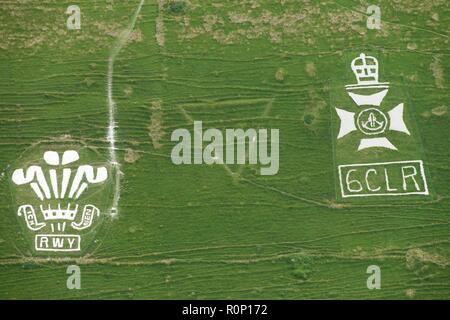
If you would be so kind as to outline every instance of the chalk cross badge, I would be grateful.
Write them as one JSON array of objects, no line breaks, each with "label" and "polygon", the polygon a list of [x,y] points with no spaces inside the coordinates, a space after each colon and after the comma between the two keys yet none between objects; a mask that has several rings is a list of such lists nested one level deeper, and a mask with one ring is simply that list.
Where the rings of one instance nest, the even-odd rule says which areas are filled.
[{"label": "chalk cross badge", "polygon": [[334,102],[334,109],[340,126],[333,131],[335,142],[335,151],[334,160],[337,166],[337,181],[340,192],[340,198],[371,197],[429,195],[426,173],[424,163],[420,158],[420,142],[416,133],[408,127],[412,122],[411,113],[409,109],[405,112],[406,95],[403,87],[399,86],[390,90],[390,82],[379,82],[379,61],[374,57],[361,53],[350,62],[351,69],[357,80],[356,84],[345,85],[345,92],[333,92],[332,96],[338,100]]},{"label": "chalk cross badge", "polygon": [[[346,85],[346,89],[348,94],[360,109],[358,112],[352,112],[336,107],[335,109],[340,119],[340,127],[337,139],[341,139],[352,132],[358,130],[367,137],[360,140],[358,151],[369,148],[378,147],[397,150],[397,147],[392,144],[387,136],[389,131],[395,131],[410,135],[403,118],[404,103],[399,104],[386,113],[379,109],[380,104],[386,95],[389,89],[389,82],[378,82],[378,62],[376,58],[361,53],[359,57],[355,58],[351,63],[351,67],[357,79],[357,84]],[[362,89],[374,89],[375,93],[365,94],[358,93]]]}]

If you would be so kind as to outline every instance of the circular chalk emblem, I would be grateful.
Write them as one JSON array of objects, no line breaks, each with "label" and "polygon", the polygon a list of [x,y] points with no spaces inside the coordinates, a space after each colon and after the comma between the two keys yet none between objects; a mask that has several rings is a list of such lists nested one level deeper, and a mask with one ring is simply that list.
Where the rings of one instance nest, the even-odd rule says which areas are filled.
[{"label": "circular chalk emblem", "polygon": [[374,135],[379,134],[384,132],[388,124],[388,120],[386,116],[383,112],[378,109],[374,108],[369,108],[362,111],[358,114],[357,121],[357,125],[360,131],[367,135]]}]

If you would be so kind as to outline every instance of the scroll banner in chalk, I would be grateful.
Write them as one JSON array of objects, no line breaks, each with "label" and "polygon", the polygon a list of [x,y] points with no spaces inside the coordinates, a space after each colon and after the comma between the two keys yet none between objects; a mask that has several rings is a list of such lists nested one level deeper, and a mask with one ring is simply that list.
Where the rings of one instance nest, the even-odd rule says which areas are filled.
[{"label": "scroll banner in chalk", "polygon": [[86,205],[84,208],[81,221],[82,222],[78,223],[72,222],[71,224],[74,229],[78,230],[82,230],[90,227],[92,224],[94,216],[95,216],[99,217],[100,213],[99,209],[92,205]]},{"label": "scroll banner in chalk", "polygon": [[26,222],[29,229],[33,231],[37,231],[41,229],[46,226],[46,223],[39,223],[37,220],[36,214],[33,207],[30,205],[23,205],[19,207],[18,211],[18,215],[20,216],[24,216]]}]

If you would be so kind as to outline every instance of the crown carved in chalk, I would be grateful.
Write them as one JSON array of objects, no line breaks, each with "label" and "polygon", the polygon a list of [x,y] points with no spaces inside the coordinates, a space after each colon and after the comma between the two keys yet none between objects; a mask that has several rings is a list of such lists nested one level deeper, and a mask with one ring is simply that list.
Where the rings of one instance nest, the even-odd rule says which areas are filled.
[{"label": "crown carved in chalk", "polygon": [[358,84],[362,85],[367,84],[378,84],[378,61],[375,57],[367,56],[362,52],[360,55],[351,62],[351,67],[356,77]]}]

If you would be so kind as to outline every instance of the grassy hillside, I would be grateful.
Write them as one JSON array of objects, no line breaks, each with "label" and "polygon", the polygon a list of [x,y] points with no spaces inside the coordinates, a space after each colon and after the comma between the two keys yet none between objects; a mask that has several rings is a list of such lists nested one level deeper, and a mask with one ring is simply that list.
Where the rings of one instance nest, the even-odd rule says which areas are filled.
[{"label": "grassy hillside", "polygon": [[[215,299],[220,298],[267,299],[450,299],[449,105],[449,4],[445,1],[380,1],[382,29],[366,29],[368,1],[263,1],[145,0],[134,21],[140,1],[90,1],[72,2],[47,0],[43,1],[0,1],[0,170],[0,299],[47,298]],[[17,213],[17,207],[24,203],[11,179],[12,170],[41,159],[44,150],[79,149],[85,163],[103,163],[111,159],[110,142],[107,138],[111,103],[108,99],[108,74],[115,106],[115,135],[119,167],[110,166],[109,184],[93,189],[102,194],[100,219],[87,232],[81,253],[47,253],[34,250],[33,236]],[[405,105],[405,121],[412,135],[393,134],[392,141],[400,151],[379,149],[357,152],[357,136],[336,140],[339,123],[334,107],[352,106],[343,86],[356,82],[349,63],[362,52],[376,56],[380,65],[380,81],[390,82],[390,91],[385,100],[387,111],[402,101]],[[280,167],[277,176],[260,176],[260,165],[173,165],[171,133],[179,127],[193,132],[193,121],[202,121],[204,128],[280,129]],[[423,159],[430,195],[341,199],[336,168],[339,164],[375,162]],[[72,263],[81,266],[81,290],[66,289],[66,267]],[[65,9],[73,3],[81,8],[81,30],[67,30]],[[381,267],[381,290],[368,290],[366,268],[372,264]],[[121,188],[117,216],[111,217],[110,207],[117,188]]]}]

